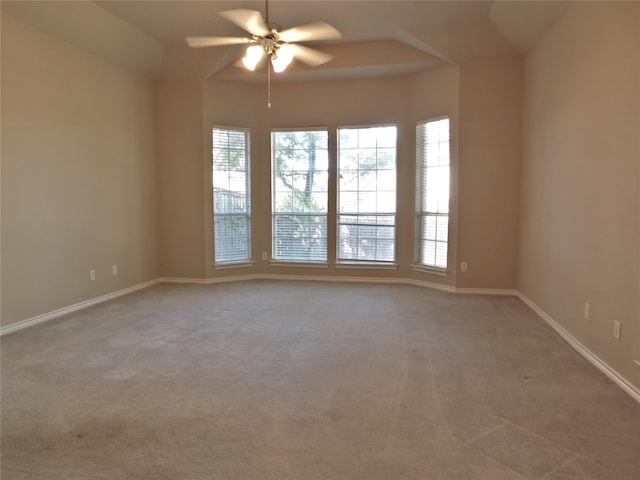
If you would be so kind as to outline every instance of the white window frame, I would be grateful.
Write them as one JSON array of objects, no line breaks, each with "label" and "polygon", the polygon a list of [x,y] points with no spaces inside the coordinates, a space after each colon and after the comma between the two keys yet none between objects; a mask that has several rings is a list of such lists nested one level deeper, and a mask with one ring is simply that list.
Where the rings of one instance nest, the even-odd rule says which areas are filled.
[{"label": "white window frame", "polygon": [[[338,175],[337,190],[337,202],[336,263],[338,267],[345,266],[395,268],[397,256],[397,172],[398,126],[394,124],[375,124],[358,126],[342,126],[337,129],[337,171]],[[356,148],[346,148],[341,141],[341,132],[347,130],[362,130],[393,128],[395,132],[393,146],[393,154],[392,169],[375,167],[376,179],[376,190],[361,190],[360,163],[361,156],[373,148],[377,162],[384,150],[392,148],[388,146],[379,146],[377,138],[375,147],[360,145],[360,138]],[[350,173],[357,172],[358,182],[357,190],[343,190],[341,176]],[[391,247],[391,256],[381,254],[383,242],[388,239],[380,238],[380,233],[392,231]],[[388,170],[392,170],[393,176],[392,181],[393,189],[382,190],[378,188],[379,182],[385,172],[389,175]],[[369,193],[371,198],[375,197],[376,207],[362,211],[366,204],[360,199]],[[357,194],[356,207],[349,205],[347,193]],[[357,157],[357,166],[348,164],[349,153]],[[368,253],[362,253],[366,247],[372,249],[374,258],[365,258]],[[347,230],[353,231],[355,226],[355,244],[351,239],[351,231],[347,235]],[[391,199],[386,202],[387,207],[382,207],[381,197]],[[374,219],[374,223],[363,223],[367,217]],[[375,235],[373,242],[367,246],[367,240],[372,240],[372,228]],[[351,253],[345,255],[347,248]],[[362,234],[367,229],[368,233]],[[355,223],[349,219],[355,219]]]},{"label": "white window frame", "polygon": [[[451,195],[451,122],[449,116],[441,116],[418,122],[416,126],[416,212],[415,229],[416,233],[415,254],[415,267],[436,273],[446,274],[449,266],[450,213]],[[428,139],[426,130],[427,126],[446,121],[447,136]],[[432,183],[438,179],[437,175],[446,180],[446,185],[441,182]]]},{"label": "white window frame", "polygon": [[[327,127],[298,127],[296,128],[280,128],[271,130],[271,190],[272,200],[271,209],[272,229],[271,236],[272,250],[271,255],[273,263],[282,263],[292,265],[298,264],[314,266],[326,266],[328,261],[328,238],[329,180],[329,131]],[[317,210],[312,211],[294,210],[283,210],[278,203],[278,195],[287,191],[278,189],[278,182],[276,168],[277,159],[275,138],[278,134],[303,133],[309,132],[324,132],[326,142],[322,150],[326,150],[326,170],[315,170],[315,172],[326,175],[327,180],[324,186],[324,193],[327,201]],[[320,230],[320,236],[317,236],[317,231],[313,236],[310,231],[308,236],[303,238],[302,242],[306,241],[307,245],[301,249],[293,248],[289,254],[284,253],[283,247],[279,242],[277,235],[279,221],[288,217],[307,218],[311,227],[313,218],[324,217],[324,228]],[[322,189],[318,193],[323,194]],[[303,254],[305,247],[307,252]]]},{"label": "white window frame", "polygon": [[[221,267],[246,264],[251,261],[252,256],[251,193],[251,150],[250,145],[251,137],[249,128],[213,125],[212,130],[212,172],[213,220],[214,266]],[[220,183],[226,184],[229,188],[216,187],[216,172],[225,171],[216,169],[216,158],[220,155],[229,154],[229,145],[218,149],[216,142],[216,132],[227,133],[242,133],[244,137],[244,166],[234,173],[243,174],[244,178],[240,174],[240,179],[232,179],[232,169],[226,169],[228,178]],[[225,235],[224,242],[229,242],[230,244],[243,245],[245,254],[239,255],[223,255],[222,220],[233,220],[245,225],[245,232],[240,235]],[[220,211],[221,202],[227,204],[237,200],[240,204],[240,211],[236,212]],[[244,192],[231,188],[234,186],[238,187],[238,182],[244,182]]]}]

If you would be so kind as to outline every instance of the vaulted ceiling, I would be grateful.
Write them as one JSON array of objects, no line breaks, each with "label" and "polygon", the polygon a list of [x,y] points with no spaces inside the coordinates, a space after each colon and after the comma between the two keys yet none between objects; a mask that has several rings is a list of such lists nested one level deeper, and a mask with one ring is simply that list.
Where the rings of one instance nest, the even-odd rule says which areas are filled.
[{"label": "vaulted ceiling", "polygon": [[[416,72],[440,65],[526,53],[564,12],[570,1],[442,1],[418,0],[366,1],[270,0],[269,17],[284,28],[320,21],[330,23],[342,33],[342,39],[306,44],[335,55],[330,62],[315,68],[296,62],[278,79],[289,80],[368,77]],[[265,12],[265,1],[148,1],[4,1],[0,3],[2,12],[119,65],[155,80],[206,79],[213,78],[248,81],[261,79],[261,72],[251,73],[235,65],[246,47],[241,45],[193,49],[186,45],[184,36],[244,36],[245,32],[219,15],[219,11],[243,8]]]}]

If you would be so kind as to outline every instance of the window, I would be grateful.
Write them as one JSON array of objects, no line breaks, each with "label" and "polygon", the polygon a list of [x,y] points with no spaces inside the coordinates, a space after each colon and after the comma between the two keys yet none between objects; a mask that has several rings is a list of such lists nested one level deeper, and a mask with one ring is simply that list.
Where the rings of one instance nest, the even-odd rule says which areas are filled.
[{"label": "window", "polygon": [[416,196],[416,225],[417,239],[416,247],[417,264],[439,269],[447,269],[448,239],[450,175],[450,140],[449,118],[418,123],[416,130],[417,179]]},{"label": "window", "polygon": [[395,260],[396,169],[396,152],[397,130],[396,126],[380,126],[359,128],[340,128],[338,132],[338,161],[339,165],[338,202],[337,261],[344,263],[353,263],[392,264]]},{"label": "window", "polygon": [[272,131],[272,256],[273,260],[327,262],[328,160],[328,134],[327,130],[312,129],[301,131]]},{"label": "window", "polygon": [[250,168],[249,131],[244,129],[219,128],[214,126],[212,134],[213,138],[213,191],[214,237],[215,263],[224,263],[250,261],[251,256],[250,179]]}]

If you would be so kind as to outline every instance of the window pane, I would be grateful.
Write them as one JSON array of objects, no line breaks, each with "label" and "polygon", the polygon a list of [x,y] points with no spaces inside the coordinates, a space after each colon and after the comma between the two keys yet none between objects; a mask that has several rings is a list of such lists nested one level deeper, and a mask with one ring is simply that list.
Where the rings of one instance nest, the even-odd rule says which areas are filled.
[{"label": "window pane", "polygon": [[214,237],[215,263],[246,261],[251,258],[251,232],[250,217],[249,132],[241,129],[213,128],[212,133],[212,145],[213,167],[212,179],[213,189]]},{"label": "window pane", "polygon": [[396,144],[397,130],[394,125],[384,127],[344,128],[339,130],[338,160],[339,164],[337,253],[338,261],[347,262],[378,263],[390,263],[395,261],[396,161]]},{"label": "window pane", "polygon": [[426,240],[436,240],[447,243],[448,238],[448,216],[426,215],[422,216],[422,228],[421,230],[422,238]]},{"label": "window pane", "polygon": [[342,147],[346,149],[357,148],[358,146],[358,129],[339,129],[339,142]]},{"label": "window pane", "polygon": [[422,238],[431,240],[435,239],[436,235],[436,217],[432,216],[427,216],[422,218]]},{"label": "window pane", "polygon": [[272,255],[275,260],[306,261],[327,261],[326,230],[326,218],[328,207],[328,132],[324,130],[305,130],[303,131],[272,131],[272,216],[273,220]]},{"label": "window pane", "polygon": [[341,164],[343,171],[348,171],[346,170],[354,171],[358,169],[359,160],[357,152],[354,150],[345,150],[344,154],[341,157]]},{"label": "window pane", "polygon": [[397,138],[397,128],[394,126],[388,126],[384,127],[377,127],[372,129],[376,131],[377,139],[377,147],[390,147],[393,151],[393,157],[395,163],[395,153]]},{"label": "window pane", "polygon": [[446,243],[438,242],[436,243],[435,262],[435,266],[442,268],[446,268],[447,264],[447,247]]},{"label": "window pane", "polygon": [[437,240],[446,243],[448,240],[448,216],[437,216],[437,230],[435,238]]},{"label": "window pane", "polygon": [[339,215],[339,236],[338,255],[340,259],[347,259],[351,261],[362,261],[371,263],[382,262],[392,262],[395,258],[395,231],[394,216]]},{"label": "window pane", "polygon": [[377,201],[376,212],[395,212],[395,208],[396,194],[394,191],[382,191],[378,193],[377,197]]},{"label": "window pane", "polygon": [[250,258],[250,251],[249,218],[243,215],[217,216],[214,219],[216,256],[216,262],[231,262]]},{"label": "window pane", "polygon": [[310,215],[274,214],[273,218],[274,246],[273,257],[282,260],[311,261],[326,261],[327,246],[326,241],[326,215],[318,216]]},{"label": "window pane", "polygon": [[381,148],[377,150],[377,169],[383,169],[388,168],[392,169],[395,162],[395,147],[393,148]]},{"label": "window pane", "polygon": [[436,242],[430,241],[422,241],[422,253],[424,260],[424,264],[435,266],[435,262]]}]

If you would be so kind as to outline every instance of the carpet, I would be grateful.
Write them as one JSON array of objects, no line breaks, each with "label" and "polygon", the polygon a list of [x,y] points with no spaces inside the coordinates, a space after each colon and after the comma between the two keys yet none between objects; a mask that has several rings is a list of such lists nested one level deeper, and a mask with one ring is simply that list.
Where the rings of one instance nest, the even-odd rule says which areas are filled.
[{"label": "carpet", "polygon": [[640,479],[640,406],[578,355],[518,298],[452,294],[411,286],[317,282],[253,281],[218,285],[162,284],[2,337],[1,419],[2,479],[157,480],[254,479],[258,480],[523,479]]}]

